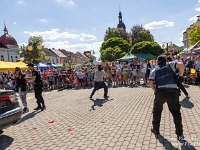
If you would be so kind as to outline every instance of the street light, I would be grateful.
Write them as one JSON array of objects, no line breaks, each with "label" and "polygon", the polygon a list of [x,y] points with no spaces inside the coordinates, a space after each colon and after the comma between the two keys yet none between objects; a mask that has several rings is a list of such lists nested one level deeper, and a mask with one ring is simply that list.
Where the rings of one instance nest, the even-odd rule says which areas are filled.
[{"label": "street light", "polygon": [[89,51],[85,54],[90,60],[91,63],[91,51],[94,56],[95,52],[94,50],[91,50]]},{"label": "street light", "polygon": [[[165,48],[165,43],[166,45],[166,49],[168,53],[168,51],[169,45],[170,47],[174,47],[173,46],[172,42],[163,42],[162,48]],[[171,43],[170,44],[170,45],[167,44]]]},{"label": "street light", "polygon": [[37,50],[42,50],[42,45],[39,43],[35,43],[33,44],[31,43],[29,44],[27,49],[30,51],[33,51],[34,49],[34,58],[33,63],[38,63],[36,62],[37,52],[36,54]]},{"label": "street light", "polygon": [[199,16],[195,16],[198,18],[196,23],[194,24],[196,27],[200,27],[200,15],[197,15]]},{"label": "street light", "polygon": [[71,70],[71,52],[68,52],[68,56],[67,54],[68,58],[68,63]]}]

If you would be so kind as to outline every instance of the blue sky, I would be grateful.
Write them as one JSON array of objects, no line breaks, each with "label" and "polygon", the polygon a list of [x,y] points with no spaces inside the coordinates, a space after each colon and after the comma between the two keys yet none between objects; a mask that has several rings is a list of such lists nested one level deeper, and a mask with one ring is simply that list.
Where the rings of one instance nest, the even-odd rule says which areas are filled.
[{"label": "blue sky", "polygon": [[[171,42],[180,46],[182,46],[182,32],[193,23],[196,21],[196,15],[200,14],[200,0],[124,0],[1,0],[0,11],[0,29],[4,29],[4,19],[9,32],[9,34],[13,36],[17,41],[19,45],[28,42],[28,38],[32,35],[42,35],[44,39],[44,46],[50,48],[64,48],[67,50],[75,52],[78,51],[82,52],[86,50],[95,50],[97,58],[99,55],[99,49],[103,40],[105,32],[108,27],[116,27],[118,23],[119,6],[120,4],[123,19],[129,33],[132,26],[136,24],[142,24],[145,28],[150,30],[154,37],[156,42],[162,45],[165,42]],[[3,30],[0,34],[3,34]]]}]

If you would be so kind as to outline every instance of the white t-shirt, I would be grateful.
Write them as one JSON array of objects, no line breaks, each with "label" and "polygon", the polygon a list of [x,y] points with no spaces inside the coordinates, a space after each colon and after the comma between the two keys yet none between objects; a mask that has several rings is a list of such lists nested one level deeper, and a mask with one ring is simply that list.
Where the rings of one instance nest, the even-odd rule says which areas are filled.
[{"label": "white t-shirt", "polygon": [[83,75],[82,72],[78,72],[77,75],[77,76],[79,79],[83,79]]},{"label": "white t-shirt", "polygon": [[147,64],[145,62],[143,65],[142,73],[146,73],[147,68]]},{"label": "white t-shirt", "polygon": [[99,82],[103,81],[103,77],[107,74],[103,71],[96,71],[94,77],[94,81]]}]

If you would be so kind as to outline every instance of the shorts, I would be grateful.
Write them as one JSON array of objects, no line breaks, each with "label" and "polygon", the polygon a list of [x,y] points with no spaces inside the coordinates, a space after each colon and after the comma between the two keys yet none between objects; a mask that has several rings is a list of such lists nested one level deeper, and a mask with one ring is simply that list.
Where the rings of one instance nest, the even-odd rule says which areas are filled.
[{"label": "shorts", "polygon": [[115,76],[115,74],[112,74],[113,79]]},{"label": "shorts", "polygon": [[141,74],[144,79],[146,76],[146,72],[142,72]]},{"label": "shorts", "polygon": [[133,76],[133,79],[136,80],[136,76]]},{"label": "shorts", "polygon": [[49,81],[50,85],[52,86],[53,85],[53,81]]},{"label": "shorts", "polygon": [[136,74],[139,75],[140,75],[140,71],[136,71]]}]

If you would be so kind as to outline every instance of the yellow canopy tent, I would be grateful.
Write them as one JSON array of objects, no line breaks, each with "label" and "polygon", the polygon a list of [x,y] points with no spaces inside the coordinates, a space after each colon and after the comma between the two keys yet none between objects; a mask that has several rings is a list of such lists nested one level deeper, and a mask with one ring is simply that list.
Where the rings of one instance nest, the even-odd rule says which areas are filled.
[{"label": "yellow canopy tent", "polygon": [[25,63],[21,62],[8,62],[0,61],[0,72],[14,71],[16,67],[19,67],[23,70],[27,70],[28,68]]}]

